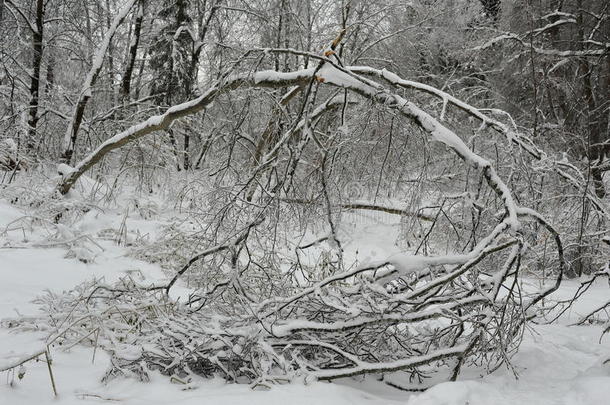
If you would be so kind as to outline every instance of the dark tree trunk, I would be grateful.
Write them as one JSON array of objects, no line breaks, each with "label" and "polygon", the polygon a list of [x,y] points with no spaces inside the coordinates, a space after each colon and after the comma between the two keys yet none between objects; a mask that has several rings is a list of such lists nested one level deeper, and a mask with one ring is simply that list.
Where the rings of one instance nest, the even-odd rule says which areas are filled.
[{"label": "dark tree trunk", "polygon": [[183,166],[184,170],[189,170],[190,163],[189,159],[190,147],[190,135],[187,131],[184,134],[184,140],[183,161]]},{"label": "dark tree trunk", "polygon": [[[109,43],[108,50],[108,64],[109,76],[112,88],[115,89],[114,61],[114,50],[112,38]],[[109,0],[106,0],[106,27],[108,31],[111,26],[111,11],[110,4]],[[112,92],[115,94],[117,93]]]},{"label": "dark tree trunk", "polygon": [[217,0],[213,5],[210,10],[204,22],[203,19],[203,13],[199,23],[200,24],[199,31],[198,43],[194,45],[193,52],[191,60],[191,77],[193,81],[193,86],[196,87],[198,74],[199,64],[200,55],[203,48],[203,44],[209,28],[211,21],[223,0]]},{"label": "dark tree trunk", "polygon": [[54,58],[50,57],[47,66],[45,90],[47,94],[51,92],[53,90],[54,82]]},{"label": "dark tree trunk", "polygon": [[[586,112],[586,121],[588,134],[587,149],[586,153],[588,160],[593,166],[591,170],[591,174],[596,195],[600,198],[604,197],[606,193],[602,177],[602,172],[595,167],[601,162],[603,147],[602,142],[601,129],[597,118],[601,115],[598,111],[592,81],[592,67],[587,58],[581,57],[579,65],[581,70],[580,74],[582,78],[582,87],[583,95],[587,105]],[[582,1],[578,2],[579,13],[577,19],[579,30],[580,46],[580,50],[586,50],[586,36],[584,30],[584,18],[582,10]]]},{"label": "dark tree trunk", "polygon": [[177,172],[181,170],[178,147],[177,141],[172,129],[170,128],[169,128],[165,131],[168,135],[168,139],[169,139],[173,154],[174,154]]},{"label": "dark tree trunk", "polygon": [[194,167],[196,170],[200,168],[211,145],[213,138],[214,133],[213,132],[209,134],[203,145]]},{"label": "dark tree trunk", "polygon": [[122,79],[121,88],[121,98],[124,102],[128,100],[131,88],[131,80],[135,64],[140,37],[143,19],[144,17],[143,2],[140,2],[138,8],[138,13],[135,21],[134,32],[134,37],[129,50],[129,59]]},{"label": "dark tree trunk", "polygon": [[30,89],[29,117],[28,122],[28,134],[26,144],[28,152],[32,152],[35,146],[36,140],[36,133],[38,118],[40,74],[42,61],[43,47],[44,0],[37,0],[36,5],[36,31],[33,32],[33,56],[32,67],[33,73],[31,78]]}]

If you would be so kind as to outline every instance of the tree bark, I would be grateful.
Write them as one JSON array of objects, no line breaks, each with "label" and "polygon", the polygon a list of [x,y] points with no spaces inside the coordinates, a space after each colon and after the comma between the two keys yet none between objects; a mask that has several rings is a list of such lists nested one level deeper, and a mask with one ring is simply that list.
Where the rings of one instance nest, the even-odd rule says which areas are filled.
[{"label": "tree bark", "polygon": [[44,16],[44,0],[37,0],[36,5],[36,29],[33,33],[33,55],[32,68],[33,72],[31,77],[30,90],[29,116],[28,123],[28,133],[26,143],[27,152],[31,153],[34,150],[36,143],[37,124],[39,119],[38,115],[39,99],[40,75],[43,51],[43,38]]},{"label": "tree bark", "polygon": [[131,90],[131,81],[136,59],[140,39],[142,24],[144,16],[144,6],[141,0],[138,5],[138,13],[135,21],[134,30],[134,37],[130,46],[128,62],[122,80],[120,94],[121,92],[121,99],[124,103],[129,99],[129,95]]},{"label": "tree bark", "polygon": [[[597,118],[602,116],[597,109],[597,104],[593,88],[592,79],[592,67],[586,57],[581,57],[579,64],[581,72],[583,96],[586,102],[586,122],[588,134],[587,149],[586,153],[590,164],[592,165],[591,172],[595,193],[600,198],[605,197],[606,193],[602,177],[602,172],[596,168],[601,162],[603,147],[602,143],[601,128]],[[579,30],[580,45],[579,46],[581,51],[586,50],[586,36],[584,30],[584,20],[581,0],[578,4],[580,10],[577,19]]]},{"label": "tree bark", "polygon": [[54,72],[54,68],[55,62],[53,57],[49,57],[47,64],[46,80],[45,87],[45,91],[48,95],[53,89],[55,80]]}]

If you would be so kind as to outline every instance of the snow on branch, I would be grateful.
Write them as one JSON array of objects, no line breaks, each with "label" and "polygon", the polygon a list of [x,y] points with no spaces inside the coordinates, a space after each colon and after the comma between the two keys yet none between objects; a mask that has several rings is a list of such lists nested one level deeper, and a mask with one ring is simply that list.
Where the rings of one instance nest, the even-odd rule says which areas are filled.
[{"label": "snow on branch", "polygon": [[506,137],[510,141],[523,148],[524,150],[537,159],[541,159],[544,155],[542,151],[536,147],[530,139],[524,135],[516,132],[503,123],[485,114],[479,109],[441,90],[429,85],[409,80],[402,79],[397,75],[384,69],[376,69],[366,66],[350,66],[348,69],[356,73],[378,77],[395,86],[406,88],[410,88],[430,94],[440,98],[444,104],[449,103],[481,121],[483,125],[489,126]]},{"label": "snow on branch", "polygon": [[313,69],[289,73],[280,73],[273,71],[262,71],[252,75],[239,75],[217,83],[206,92],[197,98],[169,108],[165,113],[153,116],[144,121],[129,128],[105,141],[76,165],[69,175],[64,177],[59,187],[60,194],[66,194],[77,181],[79,177],[103,158],[108,153],[146,135],[166,128],[175,120],[195,113],[204,109],[215,100],[217,96],[227,91],[239,88],[258,87],[283,87],[306,82],[312,77]]},{"label": "snow on branch", "polygon": [[[548,56],[560,58],[577,57],[598,57],[604,55],[610,51],[610,43],[597,42],[592,44],[597,46],[600,49],[572,50],[564,50],[541,48],[534,46],[521,36],[513,33],[505,33],[489,40],[483,44],[472,49],[475,50],[481,50],[486,49],[498,43],[505,41],[514,41],[538,54]],[[548,26],[545,29],[553,28]]]}]

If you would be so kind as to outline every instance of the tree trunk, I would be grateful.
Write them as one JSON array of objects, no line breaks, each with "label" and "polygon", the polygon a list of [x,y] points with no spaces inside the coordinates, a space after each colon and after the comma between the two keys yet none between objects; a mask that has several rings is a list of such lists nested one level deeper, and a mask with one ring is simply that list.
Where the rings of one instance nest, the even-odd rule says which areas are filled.
[{"label": "tree trunk", "polygon": [[184,170],[189,170],[190,163],[189,159],[190,147],[190,135],[188,131],[188,129],[184,134],[184,139],[183,162],[183,166]]},{"label": "tree trunk", "polygon": [[193,51],[191,59],[191,76],[193,83],[192,95],[194,91],[197,85],[197,81],[199,65],[200,54],[204,44],[205,38],[209,29],[210,23],[215,14],[223,0],[217,0],[212,6],[204,22],[203,20],[203,13],[199,22],[199,31],[198,42],[194,44]]},{"label": "tree trunk", "polygon": [[167,135],[168,133],[168,138],[170,142],[175,159],[176,167],[177,171],[181,171],[180,161],[179,156],[177,140],[176,139],[172,129],[168,128],[166,131]]},{"label": "tree trunk", "polygon": [[129,53],[129,57],[125,71],[122,80],[120,93],[122,101],[126,102],[129,98],[131,87],[131,80],[133,71],[135,64],[140,37],[143,19],[144,17],[144,8],[143,3],[141,0],[138,6],[138,13],[135,21],[134,32],[134,37],[130,46]]},{"label": "tree trunk", "polygon": [[55,62],[53,57],[49,57],[49,59],[47,65],[46,80],[45,87],[45,91],[47,94],[51,92],[53,90],[55,78],[54,77],[54,66]]},{"label": "tree trunk", "polygon": [[[581,57],[579,65],[581,71],[583,95],[587,105],[586,112],[586,120],[588,135],[586,155],[592,167],[591,172],[595,193],[599,198],[603,198],[606,194],[601,171],[595,167],[601,163],[603,147],[599,123],[596,116],[601,116],[597,110],[597,104],[592,83],[592,67],[586,57]],[[578,4],[580,10],[577,19],[579,28],[580,50],[586,50],[586,36],[584,30],[584,21],[581,0]]]},{"label": "tree trunk", "polygon": [[28,133],[26,143],[27,152],[31,152],[35,149],[36,133],[38,118],[40,74],[42,61],[43,47],[44,0],[37,0],[36,5],[36,29],[33,33],[33,57],[32,68],[33,72],[31,77],[30,90],[29,116],[28,123]]}]

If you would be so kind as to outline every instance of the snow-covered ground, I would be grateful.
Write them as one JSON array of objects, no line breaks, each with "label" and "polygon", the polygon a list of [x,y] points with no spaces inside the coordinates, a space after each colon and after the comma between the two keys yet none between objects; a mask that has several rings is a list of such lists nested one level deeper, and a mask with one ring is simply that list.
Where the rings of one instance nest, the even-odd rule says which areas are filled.
[{"label": "snow-covered ground", "polygon": [[[341,381],[333,383],[295,383],[275,386],[267,391],[253,391],[246,385],[230,384],[220,380],[198,380],[188,386],[172,383],[165,377],[155,374],[151,382],[144,383],[131,379],[116,379],[107,384],[100,382],[110,360],[102,353],[96,353],[94,363],[92,348],[75,347],[67,351],[56,348],[52,350],[54,375],[59,395],[57,399],[53,397],[47,366],[44,362],[27,362],[23,380],[6,372],[0,373],[0,405],[41,404],[121,403],[130,405],[143,404],[331,404],[407,404],[412,405],[567,404],[610,404],[610,364],[602,365],[601,360],[610,356],[610,337],[606,336],[600,341],[601,329],[600,325],[566,326],[609,297],[610,289],[606,282],[598,282],[557,324],[533,326],[526,334],[520,351],[513,360],[514,371],[503,368],[490,375],[482,375],[481,370],[465,369],[457,382],[442,383],[422,393],[409,393],[392,388],[371,378]],[[25,226],[21,219],[27,215],[0,198],[0,318],[32,314],[38,309],[31,301],[45,290],[60,291],[70,289],[80,282],[101,276],[110,281],[129,273],[153,282],[165,277],[160,267],[128,257],[128,248],[96,237],[103,229],[120,229],[124,220],[123,213],[118,210],[90,211],[73,227],[78,233],[65,229],[61,240],[91,235],[91,240],[83,239],[87,251],[70,250],[66,245],[55,245],[48,242],[49,229],[41,222],[39,226]],[[348,253],[362,261],[397,252],[392,240],[398,235],[387,222],[373,226],[357,227],[360,233],[350,230],[353,242],[346,247],[347,253],[357,245],[368,245],[368,250]],[[31,332],[16,334],[0,327],[0,367],[43,348],[44,333]],[[135,215],[123,224],[130,232],[151,233],[162,221],[148,221]],[[571,280],[564,283],[558,295],[567,297],[575,292],[579,280]]]}]

